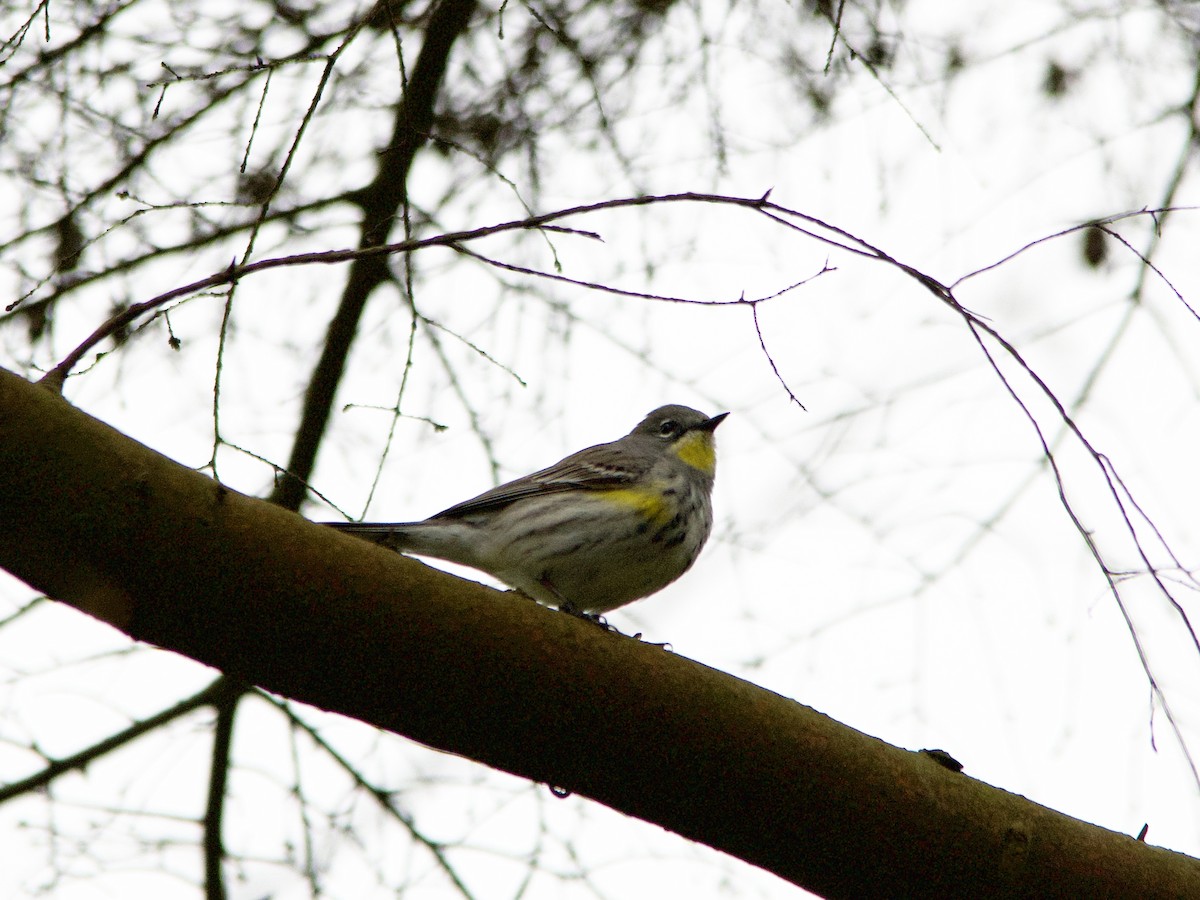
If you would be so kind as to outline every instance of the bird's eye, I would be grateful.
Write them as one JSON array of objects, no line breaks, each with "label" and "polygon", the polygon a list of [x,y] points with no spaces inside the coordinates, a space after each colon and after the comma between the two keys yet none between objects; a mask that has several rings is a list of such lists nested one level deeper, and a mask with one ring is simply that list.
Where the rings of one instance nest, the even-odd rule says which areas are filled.
[{"label": "bird's eye", "polygon": [[659,428],[660,435],[664,437],[675,437],[682,433],[682,428],[676,420],[667,419],[662,421]]}]

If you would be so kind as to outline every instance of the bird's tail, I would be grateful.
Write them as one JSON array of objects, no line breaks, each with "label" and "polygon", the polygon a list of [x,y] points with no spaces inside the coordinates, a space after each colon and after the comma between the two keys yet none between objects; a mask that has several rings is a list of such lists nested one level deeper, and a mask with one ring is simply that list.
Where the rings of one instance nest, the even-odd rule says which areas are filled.
[{"label": "bird's tail", "polygon": [[407,538],[408,529],[415,523],[371,523],[349,522],[326,522],[320,524],[348,533],[395,550],[402,550],[411,549]]}]

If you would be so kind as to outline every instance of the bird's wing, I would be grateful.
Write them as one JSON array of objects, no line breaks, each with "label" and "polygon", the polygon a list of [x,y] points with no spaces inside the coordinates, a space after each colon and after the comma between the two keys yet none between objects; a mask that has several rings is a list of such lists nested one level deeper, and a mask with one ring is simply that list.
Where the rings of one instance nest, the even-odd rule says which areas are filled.
[{"label": "bird's wing", "polygon": [[615,444],[601,444],[579,451],[547,468],[491,489],[473,498],[451,507],[431,517],[436,519],[461,517],[482,511],[493,510],[531,496],[575,490],[598,490],[616,488],[633,482],[646,473],[652,460],[630,463],[629,454],[614,448]]}]

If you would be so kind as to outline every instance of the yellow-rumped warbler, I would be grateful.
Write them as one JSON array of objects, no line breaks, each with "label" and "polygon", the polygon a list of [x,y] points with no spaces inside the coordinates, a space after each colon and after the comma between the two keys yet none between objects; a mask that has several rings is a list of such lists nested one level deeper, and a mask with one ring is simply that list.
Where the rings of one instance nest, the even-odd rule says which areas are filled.
[{"label": "yellow-rumped warbler", "polygon": [[327,523],[337,528],[400,551],[444,559],[484,571],[537,600],[575,614],[603,613],[656,592],[681,576],[694,562],[709,535],[712,523],[711,493],[715,470],[714,430],[728,413],[709,417],[686,406],[670,405],[654,410],[626,436],[614,442],[588,447],[545,469],[494,488],[418,523]]}]

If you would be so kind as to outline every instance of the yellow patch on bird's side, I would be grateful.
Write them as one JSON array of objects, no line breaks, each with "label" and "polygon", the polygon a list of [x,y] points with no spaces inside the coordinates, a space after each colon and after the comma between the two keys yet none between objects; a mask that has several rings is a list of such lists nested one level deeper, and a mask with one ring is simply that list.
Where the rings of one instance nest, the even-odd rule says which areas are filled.
[{"label": "yellow patch on bird's side", "polygon": [[707,431],[691,431],[686,434],[674,445],[673,449],[679,459],[690,466],[710,475],[715,471],[715,453],[713,435]]},{"label": "yellow patch on bird's side", "polygon": [[606,500],[622,505],[637,511],[647,519],[660,524],[672,517],[673,511],[672,507],[664,498],[660,490],[647,489],[623,488],[600,492],[599,496]]}]

